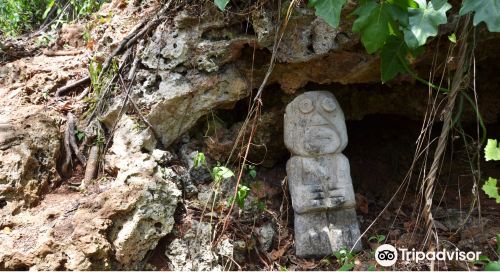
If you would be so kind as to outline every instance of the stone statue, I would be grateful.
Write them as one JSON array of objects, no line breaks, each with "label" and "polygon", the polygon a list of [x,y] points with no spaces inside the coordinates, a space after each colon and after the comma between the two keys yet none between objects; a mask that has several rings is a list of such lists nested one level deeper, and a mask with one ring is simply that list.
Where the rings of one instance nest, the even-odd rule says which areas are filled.
[{"label": "stone statue", "polygon": [[[320,257],[332,254],[332,252],[345,248],[349,250],[353,247],[360,234],[355,208],[355,200],[348,159],[341,153],[347,145],[348,141],[344,115],[335,97],[329,91],[311,91],[297,97],[287,106],[284,118],[284,138],[285,144],[292,154],[286,167],[293,208],[295,213],[295,237],[296,255],[300,257]],[[361,241],[352,250],[357,251],[361,250]]]}]

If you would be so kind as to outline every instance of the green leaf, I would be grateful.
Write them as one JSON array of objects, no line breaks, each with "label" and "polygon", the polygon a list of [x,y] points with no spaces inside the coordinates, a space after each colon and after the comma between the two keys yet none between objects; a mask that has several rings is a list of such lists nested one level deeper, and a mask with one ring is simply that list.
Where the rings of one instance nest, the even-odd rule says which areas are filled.
[{"label": "green leaf", "polygon": [[453,33],[452,34],[448,36],[448,38],[452,43],[456,44],[457,40],[456,42],[456,35],[457,34]]},{"label": "green leaf", "polygon": [[438,10],[439,9],[445,5],[446,3],[447,5],[447,0],[431,0],[433,7]]},{"label": "green leaf", "polygon": [[257,173],[255,169],[251,169],[249,172],[249,174],[252,178],[256,178],[257,174]]},{"label": "green leaf", "polygon": [[202,165],[206,165],[206,158],[204,154],[205,153],[198,152],[194,159],[194,168],[198,168],[202,166]]},{"label": "green leaf", "polygon": [[215,182],[219,182],[223,180],[223,179],[227,179],[234,176],[234,174],[231,170],[226,167],[222,166],[217,166],[215,167],[214,167],[212,172],[213,174],[214,180]]},{"label": "green leaf", "polygon": [[488,256],[482,255],[480,255],[478,261],[481,262],[487,263],[491,262]]},{"label": "green leaf", "polygon": [[354,263],[347,263],[343,265],[337,270],[340,271],[348,271],[352,269],[353,267],[354,269]]},{"label": "green leaf", "polygon": [[238,185],[237,197],[236,198],[238,206],[242,209],[244,209],[245,199],[246,199],[248,195],[250,190],[247,186],[243,185],[239,184],[241,185]]},{"label": "green leaf", "polygon": [[324,20],[333,27],[338,27],[339,24],[342,7],[346,2],[348,0],[309,0],[309,6],[314,7],[316,12],[316,15]]},{"label": "green leaf", "polygon": [[416,48],[425,44],[428,37],[437,35],[438,31],[438,26],[447,22],[446,12],[451,8],[451,4],[445,3],[441,8],[436,10],[433,6],[431,2],[427,3],[426,0],[415,0],[419,6],[418,8],[408,8],[409,18],[409,28],[404,31],[406,44],[411,48]]},{"label": "green leaf", "polygon": [[500,234],[496,234],[497,248],[497,253],[500,254]]},{"label": "green leaf", "polygon": [[497,262],[492,262],[486,265],[485,267],[485,271],[500,271],[500,261],[495,261]]},{"label": "green leaf", "polygon": [[402,38],[395,36],[390,36],[382,49],[380,56],[381,62],[381,79],[383,83],[384,83],[396,77],[400,73],[407,73],[407,69],[409,68],[409,64],[406,58],[406,56],[409,50],[405,42]]},{"label": "green leaf", "polygon": [[47,7],[45,11],[42,16],[43,19],[47,19],[45,18],[49,15],[48,14],[52,8],[55,2],[55,0],[50,0],[47,5]]},{"label": "green leaf", "polygon": [[389,4],[387,5],[388,11],[393,19],[403,26],[407,27],[409,23],[407,8],[409,7],[402,8],[401,6],[393,4]]},{"label": "green leaf", "polygon": [[218,8],[222,11],[224,11],[225,8],[229,2],[229,0],[214,0],[214,2]]},{"label": "green leaf", "polygon": [[380,243],[384,241],[386,237],[385,235],[374,235],[376,236],[372,236],[367,240],[371,242],[372,241],[377,241],[375,242]]},{"label": "green leaf", "polygon": [[85,133],[81,131],[77,130],[76,132],[75,130],[75,135],[78,140],[78,141],[82,141],[85,136]]},{"label": "green leaf", "polygon": [[485,160],[487,161],[494,160],[500,160],[500,148],[498,145],[497,140],[492,139],[488,139],[487,144],[484,149],[485,156]]},{"label": "green leaf", "polygon": [[496,203],[500,203],[500,198],[499,189],[497,185],[497,181],[499,180],[490,177],[484,184],[482,188],[485,193],[488,197],[496,200]]},{"label": "green leaf", "polygon": [[353,31],[361,33],[361,40],[366,49],[369,54],[373,53],[384,46],[387,38],[390,34],[390,29],[389,25],[392,20],[387,4],[379,4],[372,2],[368,2],[360,7],[354,12],[359,16],[353,25]]},{"label": "green leaf", "polygon": [[461,9],[460,10],[459,14],[463,15],[469,12],[474,12],[473,24],[475,26],[481,22],[485,22],[489,31],[492,32],[500,32],[500,0],[465,0]]}]

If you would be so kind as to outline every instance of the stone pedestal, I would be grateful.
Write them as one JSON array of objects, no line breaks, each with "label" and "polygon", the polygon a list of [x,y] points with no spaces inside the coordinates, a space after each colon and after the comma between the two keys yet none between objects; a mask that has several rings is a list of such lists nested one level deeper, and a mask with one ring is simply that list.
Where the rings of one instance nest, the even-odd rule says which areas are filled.
[{"label": "stone pedestal", "polygon": [[357,251],[361,250],[361,242],[353,247],[360,234],[355,208],[355,200],[348,159],[341,153],[347,145],[347,136],[344,115],[336,99],[330,92],[323,91],[305,92],[297,97],[287,106],[284,121],[285,125],[284,134],[285,144],[293,155],[287,163],[287,170],[288,182],[295,214],[295,243],[297,257],[323,257],[343,248],[350,249]]}]

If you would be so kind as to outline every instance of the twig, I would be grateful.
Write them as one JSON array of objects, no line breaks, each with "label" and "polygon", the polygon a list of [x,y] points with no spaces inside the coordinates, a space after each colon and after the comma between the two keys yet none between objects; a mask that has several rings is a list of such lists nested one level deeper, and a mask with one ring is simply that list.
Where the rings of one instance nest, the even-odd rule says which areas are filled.
[{"label": "twig", "polygon": [[46,56],[52,57],[53,56],[72,56],[77,55],[83,53],[83,51],[81,50],[58,50],[54,51],[48,50],[44,50],[43,53]]},{"label": "twig", "polygon": [[55,95],[58,96],[76,87],[86,85],[89,83],[90,83],[90,77],[88,76],[62,87],[57,90]]},{"label": "twig", "polygon": [[[99,81],[101,78],[103,73],[105,73],[109,67],[114,56],[118,55],[126,49],[130,48],[136,41],[153,27],[157,25],[160,21],[164,19],[161,15],[167,11],[170,7],[172,0],[165,4],[161,10],[156,14],[156,18],[151,21],[151,20],[147,18],[145,19],[139,24],[123,39],[119,45],[103,63],[102,70],[99,76]],[[150,20],[150,22],[145,26],[143,25]]]},{"label": "twig", "polygon": [[[131,87],[129,87],[126,93],[126,94],[128,98],[132,104],[135,110],[143,122],[150,128],[154,135],[155,135],[156,139],[160,139],[158,132],[157,134],[154,128],[144,116],[140,111],[139,107],[137,105],[134,100],[130,97],[130,91]],[[125,89],[125,85],[121,75],[119,77],[121,82]],[[134,78],[134,73],[133,76]]]},{"label": "twig", "polygon": [[81,100],[88,94],[90,90],[89,87],[86,87],[82,92],[81,94],[76,97],[76,101],[80,101]]},{"label": "twig", "polygon": [[423,243],[428,243],[430,237],[433,232],[437,239],[437,234],[433,231],[435,227],[431,210],[432,206],[432,202],[435,186],[436,179],[439,171],[439,167],[446,149],[449,133],[451,128],[453,109],[455,105],[455,100],[464,80],[464,70],[466,70],[466,56],[468,48],[468,36],[469,20],[470,16],[466,16],[464,25],[461,36],[462,41],[460,47],[458,55],[459,59],[458,66],[456,70],[448,97],[448,103],[447,103],[443,125],[431,167],[425,181],[425,201],[423,209],[424,218],[427,228],[426,241]]}]

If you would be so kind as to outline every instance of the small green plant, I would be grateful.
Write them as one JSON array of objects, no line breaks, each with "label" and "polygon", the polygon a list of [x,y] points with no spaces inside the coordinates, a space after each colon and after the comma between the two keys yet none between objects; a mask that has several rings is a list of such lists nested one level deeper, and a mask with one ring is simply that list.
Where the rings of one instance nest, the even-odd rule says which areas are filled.
[{"label": "small green plant", "polygon": [[[489,257],[483,255],[481,256],[480,256],[478,261],[474,262],[477,264],[485,265],[484,266],[485,271],[500,271],[500,260],[495,261],[491,261],[489,258]],[[498,234],[496,235],[497,247],[497,254],[499,254],[500,256],[500,234]]]},{"label": "small green plant", "polygon": [[239,184],[238,187],[236,198],[236,202],[240,209],[244,209],[245,204],[245,200],[247,197],[250,191],[250,187],[249,189],[247,186]]},{"label": "small green plant", "polygon": [[[220,184],[224,180],[228,179],[235,176],[234,172],[230,169],[224,166],[221,166],[219,162],[211,171],[207,163],[205,154],[201,152],[198,152],[193,159],[194,163],[193,164],[194,168],[198,168],[203,167],[210,171],[211,176],[215,184]],[[250,193],[250,189],[247,185],[243,184],[239,184],[236,192],[236,196],[234,200],[240,209],[244,209],[246,199]],[[233,197],[229,197],[227,201],[227,205],[231,205],[233,202]],[[255,167],[250,167],[249,175],[252,176],[252,169],[255,173]],[[263,207],[265,208],[265,203]]]},{"label": "small green plant", "polygon": [[[498,184],[498,180],[495,178],[489,177],[487,181],[484,184],[482,188],[486,195],[491,198],[496,200],[496,203],[500,203],[500,197]],[[500,160],[500,148],[498,144],[497,140],[492,139],[488,139],[487,145],[484,147],[485,159],[487,161],[493,160],[498,161]]]},{"label": "small green plant", "polygon": [[219,183],[223,181],[224,179],[228,179],[234,176],[234,172],[225,166],[218,165],[213,168],[211,173],[214,181],[215,183]]},{"label": "small green plant", "polygon": [[198,168],[203,166],[206,167],[207,165],[206,161],[206,157],[205,157],[204,153],[200,152],[198,152],[194,158],[194,168]]},{"label": "small green plant", "polygon": [[251,178],[255,179],[257,175],[257,173],[255,167],[256,166],[250,165],[248,167],[249,172],[248,170],[248,174]]},{"label": "small green plant", "polygon": [[386,236],[384,235],[374,235],[376,236],[371,236],[368,240],[369,242],[373,242],[379,244],[380,244],[385,240]]},{"label": "small green plant", "polygon": [[75,137],[79,140],[77,141],[82,141],[84,139],[85,135],[86,134],[82,131],[78,130],[75,131]]},{"label": "small green plant", "polygon": [[15,36],[22,32],[29,30],[43,22],[43,12],[49,0],[0,0],[0,34],[2,33],[6,36],[10,37]]},{"label": "small green plant", "polygon": [[356,255],[350,251],[344,248],[343,249],[333,252],[333,254],[336,258],[338,263],[342,266],[336,271],[348,271],[355,267],[354,260]]},{"label": "small green plant", "polygon": [[53,0],[0,0],[0,29],[2,34],[9,37],[15,36],[38,27],[44,23],[51,23],[51,27],[56,27],[65,22],[71,21],[86,16],[99,9],[106,0],[63,0],[59,1]]}]

